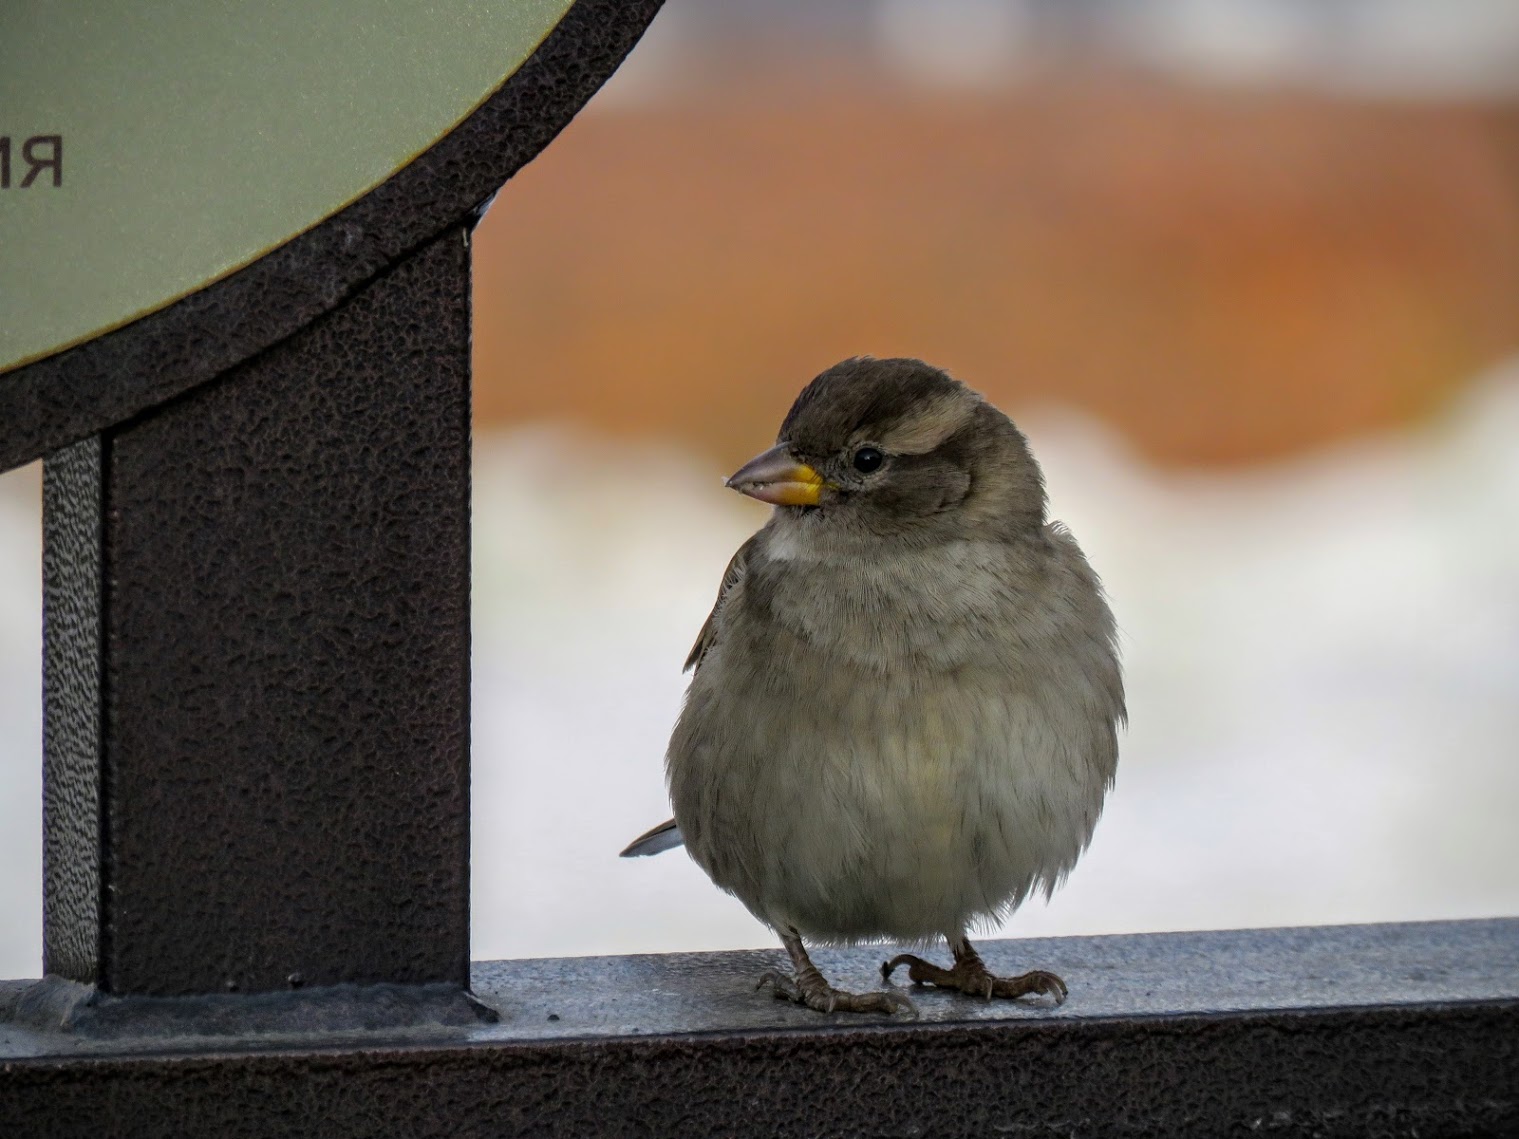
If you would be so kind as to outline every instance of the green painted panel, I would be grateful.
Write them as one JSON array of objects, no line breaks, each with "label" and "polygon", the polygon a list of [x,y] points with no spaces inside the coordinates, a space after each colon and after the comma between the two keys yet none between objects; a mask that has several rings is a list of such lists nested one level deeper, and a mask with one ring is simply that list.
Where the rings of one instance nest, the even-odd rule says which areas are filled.
[{"label": "green painted panel", "polygon": [[[337,211],[428,148],[503,83],[564,15],[572,0],[114,0],[0,0],[0,371],[43,356],[146,314],[246,264]],[[61,164],[53,168],[54,138],[61,139]]]}]

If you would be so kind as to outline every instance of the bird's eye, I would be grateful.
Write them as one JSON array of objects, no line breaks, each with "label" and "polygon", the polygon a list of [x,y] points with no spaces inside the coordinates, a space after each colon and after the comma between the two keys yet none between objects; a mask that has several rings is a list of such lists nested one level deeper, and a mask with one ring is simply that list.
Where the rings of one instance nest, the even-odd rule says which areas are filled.
[{"label": "bird's eye", "polygon": [[854,454],[852,462],[855,469],[863,473],[871,473],[880,467],[884,458],[883,453],[875,447],[866,446],[858,449]]}]

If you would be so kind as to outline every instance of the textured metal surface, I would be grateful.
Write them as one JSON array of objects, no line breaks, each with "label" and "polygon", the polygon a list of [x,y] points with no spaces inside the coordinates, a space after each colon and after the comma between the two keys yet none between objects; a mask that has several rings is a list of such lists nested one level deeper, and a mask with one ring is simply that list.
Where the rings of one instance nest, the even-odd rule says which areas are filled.
[{"label": "textured metal surface", "polygon": [[[1493,920],[977,942],[990,969],[1006,975],[1042,967],[1059,973],[1071,986],[1070,999],[1056,1010],[1048,1000],[990,1001],[901,984],[917,1005],[921,1022],[993,1022],[1159,1016],[1453,1003],[1476,1000],[1519,1000],[1519,918]],[[800,1028],[828,1022],[808,1009],[755,994],[754,983],[764,970],[787,967],[782,950],[697,954],[678,960],[659,955],[475,963],[472,973],[475,994],[502,1012],[502,1022],[489,1033],[498,1040],[516,1033],[564,1037],[725,1031],[741,1024],[745,1029]],[[878,965],[889,953],[879,948],[812,951],[813,959],[836,984],[855,990],[880,987]],[[835,1018],[835,1023],[877,1023],[878,1017]]]},{"label": "textured metal surface", "polygon": [[[904,985],[921,1013],[917,1024],[1018,1023],[1249,1013],[1305,1012],[1519,1000],[1519,919],[978,942],[989,968],[1006,974],[1040,966],[1057,970],[1071,984],[1071,999],[1057,1010],[1046,1000],[988,1001]],[[471,969],[472,989],[500,1019],[447,1038],[459,1043],[499,1043],[871,1026],[889,1023],[875,1015],[828,1018],[754,990],[762,972],[786,965],[780,949],[733,952],[476,962]],[[136,1037],[118,1032],[107,1042],[68,1033],[37,1035],[37,1019],[13,1011],[35,983],[0,983],[0,1058],[131,1051],[191,1050],[215,1045],[223,1013],[212,1011],[210,1028],[196,1039],[193,1002],[177,1017],[173,1041],[146,1020]],[[813,956],[829,977],[848,989],[876,988],[884,947],[814,951]],[[243,1045],[352,1043],[347,1036],[330,1038],[294,1023],[243,1041]],[[393,1040],[437,1039],[430,1025]]]},{"label": "textured metal surface", "polygon": [[170,1042],[217,1040],[233,1046],[279,1038],[352,1044],[384,1033],[401,1039],[497,1022],[497,1014],[455,983],[343,984],[257,993],[224,993],[174,997],[110,996],[89,985],[48,977],[10,992],[0,987],[0,1056],[23,1040],[62,1042],[77,1052],[161,1048]]},{"label": "textured metal surface", "polygon": [[615,70],[657,12],[663,0],[578,0],[535,53],[500,89],[449,134],[390,179],[343,210],[240,271],[164,309],[106,335],[33,364],[0,375],[0,472],[83,438],[209,380],[291,334],[351,296],[385,268],[461,221],[518,169],[543,149]]},{"label": "textured metal surface", "polygon": [[[459,227],[376,281],[340,309],[218,381],[107,433],[103,449],[103,588],[96,598],[104,635],[99,834],[102,848],[95,968],[76,956],[90,933],[88,907],[67,906],[48,929],[48,957],[70,980],[96,980],[106,993],[161,995],[372,981],[465,983],[467,968],[469,429],[469,257],[467,233]],[[48,699],[69,707],[89,700],[68,673],[49,680]],[[55,788],[49,800],[88,810],[88,795]],[[50,611],[75,612],[78,599],[49,592]],[[54,503],[60,516],[88,503]]]},{"label": "textured metal surface", "polygon": [[[248,1038],[234,1050],[225,1039],[81,1041],[0,1029],[0,1134],[10,1135],[567,1135],[1061,1135],[1502,1135],[1519,1133],[1519,921],[1500,921],[987,943],[987,963],[1005,969],[1037,962],[1064,970],[1073,995],[1064,1008],[984,1003],[956,995],[920,993],[917,1024],[866,1017],[827,1018],[753,992],[754,970],[776,962],[771,952],[486,963],[475,966],[477,991],[507,1013],[498,1025],[393,1038]],[[881,952],[868,949],[827,953],[828,967],[851,984],[867,984]],[[0,1024],[24,986],[0,984]]]},{"label": "textured metal surface", "polygon": [[45,463],[43,580],[45,624],[44,687],[44,972],[93,981],[99,932],[100,840],[99,785],[101,634],[100,623],[101,553],[103,523],[101,439],[96,435],[55,454]]}]

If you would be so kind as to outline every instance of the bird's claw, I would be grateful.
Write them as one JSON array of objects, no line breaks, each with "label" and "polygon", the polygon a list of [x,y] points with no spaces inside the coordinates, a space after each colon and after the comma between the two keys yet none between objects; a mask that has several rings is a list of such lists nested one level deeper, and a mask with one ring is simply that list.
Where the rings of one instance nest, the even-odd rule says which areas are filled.
[{"label": "bird's claw", "polygon": [[895,969],[904,965],[908,967],[909,980],[918,985],[929,984],[990,1000],[994,998],[1011,999],[1032,995],[1053,997],[1057,1008],[1068,998],[1068,988],[1059,976],[1047,971],[1035,970],[1010,978],[997,977],[988,971],[978,957],[966,957],[958,960],[952,969],[944,969],[913,954],[901,954],[881,964],[882,980],[889,980]]},{"label": "bird's claw", "polygon": [[[1069,994],[1068,988],[1062,978],[1051,972],[1040,970],[1036,970],[1011,978],[993,978],[995,987],[990,996],[1005,996],[1040,995],[1053,997],[1057,1007],[1064,1004]],[[1009,990],[1018,987],[1018,991],[1000,991],[1003,987]]]},{"label": "bird's claw", "polygon": [[772,970],[761,975],[756,985],[757,990],[769,983],[776,999],[786,1000],[823,1013],[846,1012],[879,1013],[891,1015],[901,1011],[914,1020],[918,1014],[916,1007],[906,995],[895,990],[854,993],[836,989],[818,977],[816,982],[809,976],[799,980],[793,976]]},{"label": "bird's claw", "polygon": [[786,999],[801,1003],[800,989],[792,977],[776,970],[768,970],[759,977],[755,986],[756,990],[762,989],[768,984],[772,986],[774,996],[778,999]]}]

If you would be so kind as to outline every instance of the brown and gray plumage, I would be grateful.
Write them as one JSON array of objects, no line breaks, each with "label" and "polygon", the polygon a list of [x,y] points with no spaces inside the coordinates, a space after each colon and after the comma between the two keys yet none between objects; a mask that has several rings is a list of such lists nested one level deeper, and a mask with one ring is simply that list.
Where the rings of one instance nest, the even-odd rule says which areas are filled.
[{"label": "brown and gray plumage", "polygon": [[912,980],[989,996],[1066,995],[1060,978],[1039,970],[1006,980],[989,975],[967,939],[968,929],[1003,918],[1035,891],[1052,892],[1086,847],[1114,775],[1124,699],[1113,621],[1097,578],[1068,530],[1047,518],[1043,478],[1024,438],[1007,416],[945,373],[914,359],[846,360],[818,376],[800,394],[781,427],[778,444],[736,472],[727,485],[776,507],[770,520],[737,551],[686,665],[696,670],[666,756],[675,819],[634,842],[624,854],[654,853],[681,843],[713,880],[779,934],[797,970],[793,977],[770,975],[778,994],[821,1010],[889,1011],[910,1005],[897,990],[852,995],[832,988],[809,962],[802,940],[838,944],[885,939],[921,943],[943,936],[955,957],[950,969],[904,954],[883,965],[883,975],[906,963]]}]

